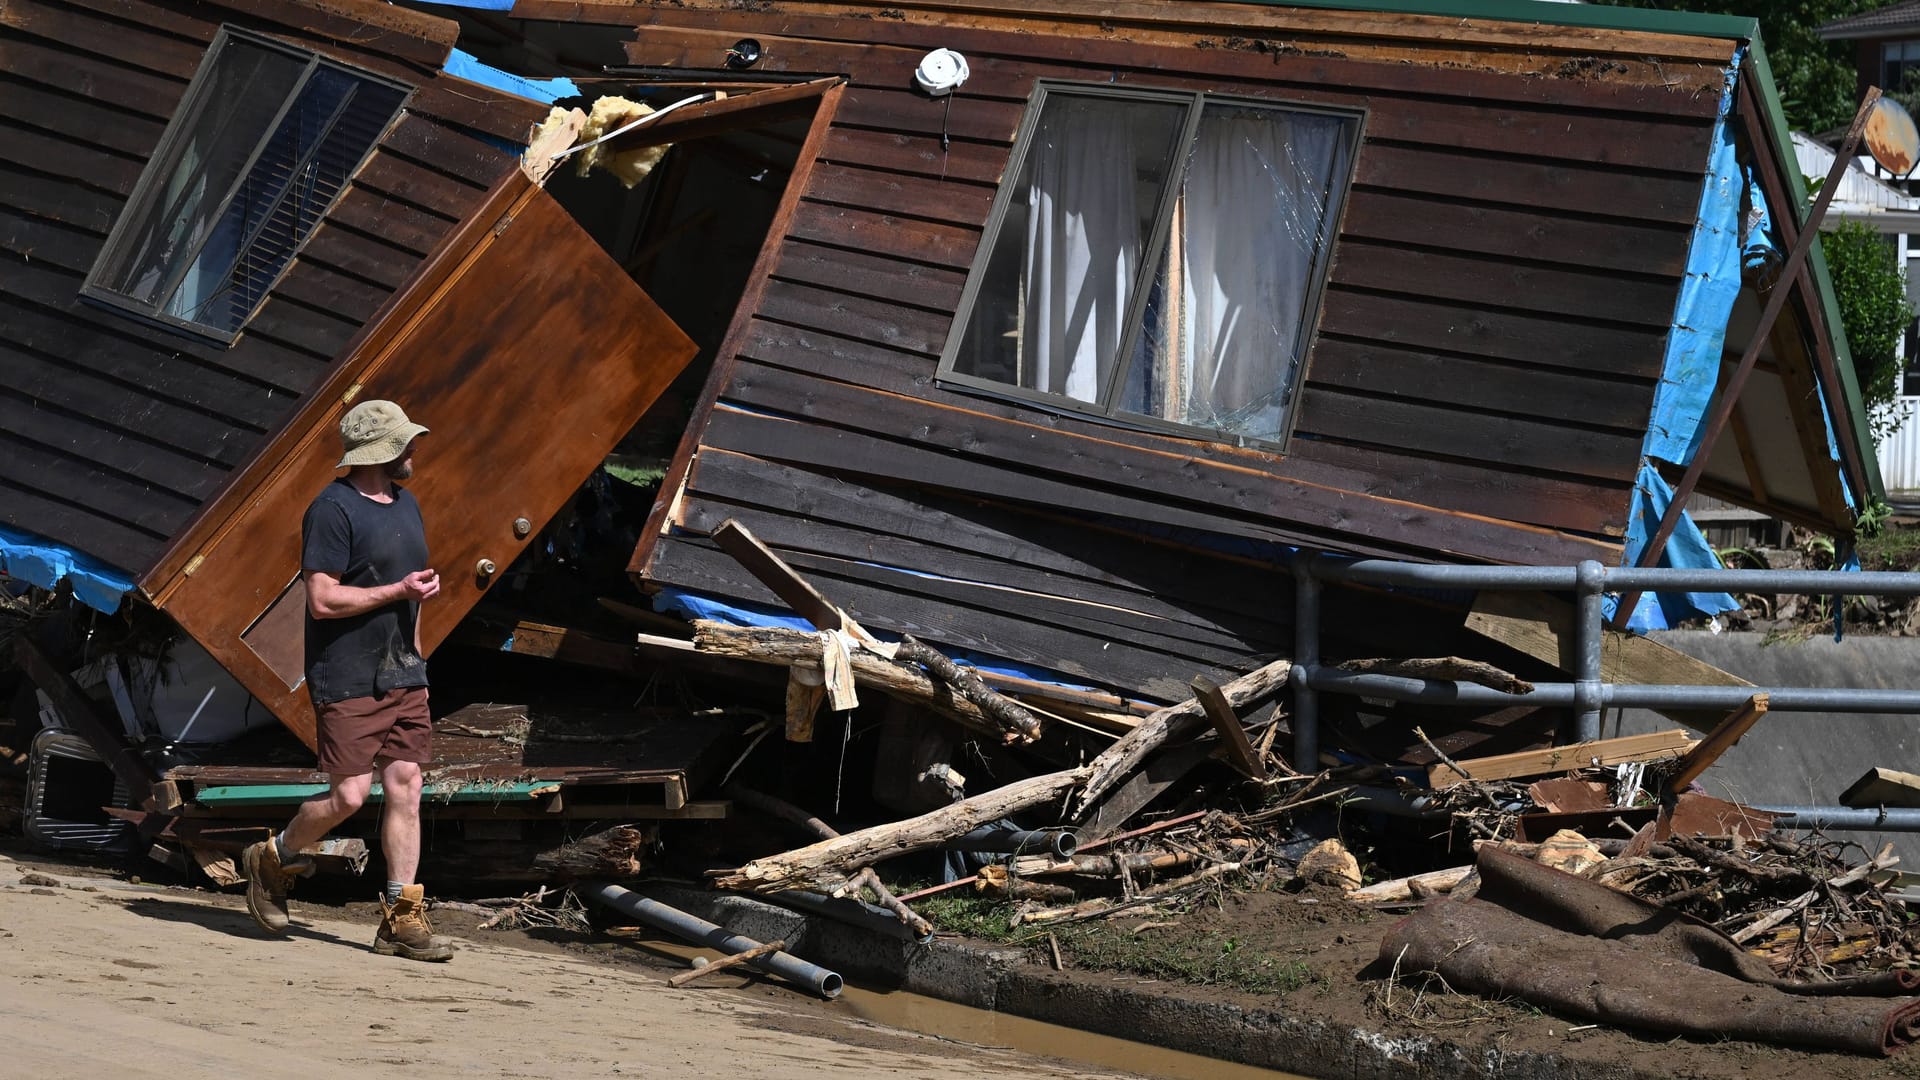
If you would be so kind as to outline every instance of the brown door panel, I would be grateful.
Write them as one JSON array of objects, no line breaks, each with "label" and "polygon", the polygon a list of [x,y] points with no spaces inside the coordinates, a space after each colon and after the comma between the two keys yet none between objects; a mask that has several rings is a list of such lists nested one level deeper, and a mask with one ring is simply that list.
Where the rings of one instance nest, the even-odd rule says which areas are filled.
[{"label": "brown door panel", "polygon": [[[305,506],[338,473],[338,421],[353,401],[393,399],[432,431],[415,446],[415,477],[406,484],[421,504],[442,593],[422,607],[422,640],[430,654],[691,359],[697,348],[544,190],[515,177],[488,202],[505,217],[470,222],[452,248],[440,254],[372,328],[329,383],[260,460],[253,462],[195,531],[204,538],[181,574],[148,592],[285,724],[313,746],[313,712],[289,658],[299,657],[304,589],[298,587],[299,531]],[[476,571],[484,559],[498,569],[490,579]]]}]

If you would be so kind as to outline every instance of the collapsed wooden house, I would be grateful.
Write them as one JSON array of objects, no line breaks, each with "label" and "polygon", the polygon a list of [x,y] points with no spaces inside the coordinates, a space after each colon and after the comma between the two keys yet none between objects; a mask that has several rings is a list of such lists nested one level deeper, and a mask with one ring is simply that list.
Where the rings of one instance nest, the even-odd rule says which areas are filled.
[{"label": "collapsed wooden house", "polygon": [[[1752,21],[1531,3],[1073,4],[522,0],[504,15],[337,0],[147,4],[18,0],[0,12],[9,147],[0,172],[3,541],[16,576],[70,577],[101,608],[129,593],[170,616],[288,728],[312,739],[300,668],[299,511],[331,474],[334,423],[355,399],[390,396],[433,429],[417,485],[448,591],[424,622],[429,647],[445,639],[687,365],[701,385],[628,571],[665,606],[770,604],[773,595],[710,539],[729,518],[746,525],[865,625],[1135,697],[1181,701],[1194,674],[1230,678],[1291,649],[1290,550],[1442,561],[1557,565],[1661,558],[1657,518],[1675,484],[1845,536],[1878,479],[1833,300],[1815,251],[1725,422],[1711,418],[1715,387],[1747,347],[1806,200]],[[576,80],[565,106],[616,94],[663,110],[613,147],[673,146],[637,189],[577,180],[527,145],[547,103],[448,73],[455,40],[498,70]],[[1465,606],[1419,609],[1351,595],[1328,652],[1416,654],[1397,640],[1460,630]]]}]

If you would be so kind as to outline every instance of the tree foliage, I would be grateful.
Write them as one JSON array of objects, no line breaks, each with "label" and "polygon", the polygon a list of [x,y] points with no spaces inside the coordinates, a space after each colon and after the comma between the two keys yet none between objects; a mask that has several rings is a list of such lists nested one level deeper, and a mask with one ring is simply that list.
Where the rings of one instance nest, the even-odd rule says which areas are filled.
[{"label": "tree foliage", "polygon": [[1887,6],[1888,0],[1596,0],[1614,6],[1751,17],[1759,22],[1762,43],[1791,128],[1815,133],[1847,126],[1857,111],[1857,78],[1851,42],[1825,42],[1817,35],[1817,27],[1834,20]]},{"label": "tree foliage", "polygon": [[1897,407],[1902,367],[1897,351],[1904,332],[1915,316],[1895,250],[1889,240],[1857,221],[1822,231],[1821,248],[1828,264],[1863,401],[1868,410],[1876,443],[1892,434],[1905,418]]}]

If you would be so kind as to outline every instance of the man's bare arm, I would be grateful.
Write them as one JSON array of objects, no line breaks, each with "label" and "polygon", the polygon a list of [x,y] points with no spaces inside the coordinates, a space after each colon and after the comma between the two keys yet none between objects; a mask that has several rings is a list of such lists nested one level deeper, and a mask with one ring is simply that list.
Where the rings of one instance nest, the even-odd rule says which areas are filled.
[{"label": "man's bare arm", "polygon": [[355,587],[342,584],[336,576],[318,571],[306,570],[308,610],[317,619],[334,619],[355,616],[404,600],[423,602],[437,595],[440,586],[437,570],[427,569],[409,574],[400,581],[388,585],[371,587]]}]

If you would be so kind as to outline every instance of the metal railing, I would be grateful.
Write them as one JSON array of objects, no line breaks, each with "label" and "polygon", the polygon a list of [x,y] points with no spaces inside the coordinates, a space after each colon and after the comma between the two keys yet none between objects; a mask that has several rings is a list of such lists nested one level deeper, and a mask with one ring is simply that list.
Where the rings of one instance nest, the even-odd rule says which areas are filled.
[{"label": "metal railing", "polygon": [[[1920,714],[1920,690],[1871,690],[1838,688],[1617,684],[1602,679],[1604,604],[1607,593],[1716,592],[1772,594],[1920,596],[1920,573],[1616,568],[1590,560],[1571,567],[1448,565],[1341,558],[1324,553],[1301,551],[1291,563],[1295,581],[1294,754],[1300,768],[1309,770],[1319,761],[1319,694],[1329,692],[1407,702],[1492,707],[1531,705],[1573,709],[1572,723],[1561,735],[1569,743],[1599,739],[1604,707],[1735,711],[1756,694],[1769,695],[1769,711]],[[1320,663],[1321,590],[1323,582],[1424,589],[1572,592],[1576,597],[1574,681],[1537,684],[1530,693],[1512,694],[1471,683],[1347,672]],[[1784,807],[1798,819],[1823,821],[1835,827],[1920,830],[1920,814],[1831,807]]]}]

